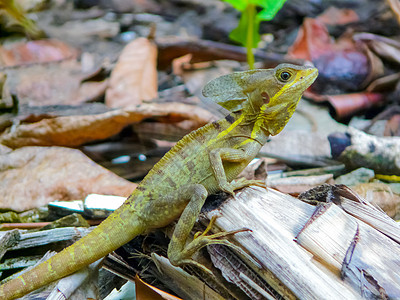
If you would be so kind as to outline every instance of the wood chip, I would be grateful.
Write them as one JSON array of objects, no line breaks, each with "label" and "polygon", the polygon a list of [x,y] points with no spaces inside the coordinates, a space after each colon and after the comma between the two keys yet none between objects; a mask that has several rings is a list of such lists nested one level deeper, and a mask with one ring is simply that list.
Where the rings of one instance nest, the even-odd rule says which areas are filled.
[{"label": "wood chip", "polygon": [[[218,209],[206,214],[210,218],[217,213],[216,225],[223,231],[229,231],[244,227],[253,230],[236,234],[232,239],[243,249],[249,253],[263,266],[261,270],[242,257],[253,270],[281,295],[288,298],[295,297],[302,299],[360,299],[361,293],[369,299],[379,296],[379,291],[391,298],[400,293],[398,278],[392,276],[394,270],[399,268],[400,245],[363,222],[346,213],[338,206],[329,203],[325,210],[315,215],[315,207],[277,191],[251,187],[244,189],[236,195],[236,199],[224,202]],[[221,258],[229,260],[228,256]],[[298,243],[294,240],[298,236]]]}]

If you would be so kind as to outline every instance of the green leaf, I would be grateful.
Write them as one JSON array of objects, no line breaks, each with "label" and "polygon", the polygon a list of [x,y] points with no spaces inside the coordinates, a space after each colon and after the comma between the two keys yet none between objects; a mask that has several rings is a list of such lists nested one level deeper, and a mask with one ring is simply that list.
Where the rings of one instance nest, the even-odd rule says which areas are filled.
[{"label": "green leaf", "polygon": [[257,19],[261,21],[269,21],[273,19],[277,13],[282,7],[286,0],[259,0],[257,4],[259,6],[263,8],[257,15]]},{"label": "green leaf", "polygon": [[[236,9],[242,12],[239,22],[238,27],[233,30],[229,35],[230,39],[239,43],[247,48],[247,58],[250,70],[254,68],[254,55],[251,48],[256,48],[261,39],[259,32],[260,21],[269,21],[273,19],[277,13],[282,7],[286,0],[222,0],[229,3]],[[258,14],[256,11],[256,7],[261,7],[262,9]]]},{"label": "green leaf", "polygon": [[278,11],[281,9],[286,0],[222,0],[229,3],[233,6],[233,7],[239,11],[244,12],[248,5],[254,5],[262,8],[262,10],[257,16],[260,20],[267,21],[269,21],[273,19]]},{"label": "green leaf", "polygon": [[[229,35],[230,39],[239,43],[244,46],[250,47],[252,48],[256,48],[261,39],[260,37],[259,30],[260,20],[254,17],[254,10],[252,13],[251,9],[247,9],[241,13],[241,17],[239,21],[238,27],[233,30]],[[253,30],[249,31],[249,26],[252,26],[253,26]],[[248,46],[248,40],[253,42]],[[252,37],[249,39],[248,34],[252,34]],[[250,25],[249,22],[253,23]]]},{"label": "green leaf", "polygon": [[222,0],[229,3],[236,9],[241,12],[245,10],[248,4],[248,1],[246,0]]}]

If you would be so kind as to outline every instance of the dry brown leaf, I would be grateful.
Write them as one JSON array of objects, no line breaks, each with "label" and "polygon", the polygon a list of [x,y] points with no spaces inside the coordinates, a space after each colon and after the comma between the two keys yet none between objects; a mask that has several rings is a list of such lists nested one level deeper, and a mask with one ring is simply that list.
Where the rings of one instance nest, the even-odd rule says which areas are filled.
[{"label": "dry brown leaf", "polygon": [[[288,50],[288,57],[311,60],[319,70],[319,77],[311,89],[316,92],[327,94],[342,92],[351,92],[360,90],[366,84],[365,80],[370,77],[370,56],[366,55],[365,50],[360,44],[356,42],[350,34],[344,34],[335,40],[331,37],[327,28],[319,19],[305,18],[295,41]],[[354,78],[350,82],[348,78]]]},{"label": "dry brown leaf", "polygon": [[0,143],[9,147],[14,148],[37,145],[40,146],[49,146],[53,145],[74,147],[91,141],[104,139],[116,134],[122,130],[126,125],[137,123],[145,119],[152,118],[156,120],[175,122],[179,122],[185,120],[189,120],[193,122],[193,127],[197,128],[209,122],[214,116],[206,110],[186,104],[172,103],[152,104],[145,103],[137,107],[115,110],[104,113],[92,115],[65,116],[48,119],[42,119],[41,121],[29,124],[22,124],[9,128],[0,135]]},{"label": "dry brown leaf", "polygon": [[76,97],[75,101],[71,101],[72,104],[89,102],[102,97],[105,93],[106,89],[108,85],[108,80],[105,80],[101,81],[91,81],[83,82],[80,86],[78,92],[77,99]]},{"label": "dry brown leaf", "polygon": [[172,61],[172,70],[174,75],[178,76],[182,76],[182,75],[184,72],[184,65],[189,64],[191,60],[193,55],[190,53],[183,56],[176,58]]},{"label": "dry brown leaf", "polygon": [[354,10],[350,9],[342,9],[331,6],[332,7],[330,7],[324,11],[324,13],[318,16],[318,20],[328,25],[343,25],[351,23],[359,22],[359,18],[357,14]]},{"label": "dry brown leaf", "polygon": [[30,124],[22,124],[14,128],[8,129],[0,136],[0,142],[8,147],[15,148],[31,145],[50,146],[54,145],[63,146],[76,146],[89,141],[106,138],[117,133],[125,126],[129,123],[129,114],[121,110],[117,110],[101,114],[77,116],[68,116],[46,119]]},{"label": "dry brown leaf", "polygon": [[[15,91],[17,97],[20,105],[36,106],[47,105],[76,105],[95,98],[100,95],[104,94],[107,82],[99,82],[85,81],[88,74],[82,73],[81,64],[75,60],[69,60],[58,63],[50,64],[42,64],[25,67],[22,69],[13,69],[7,70],[7,76],[6,87],[8,91]],[[6,96],[10,97],[8,92]]]},{"label": "dry brown leaf", "polygon": [[96,164],[86,156],[79,150],[60,147],[26,147],[4,154],[0,155],[0,206],[1,209],[12,209],[16,211],[22,211],[42,206],[52,201],[59,200],[72,200],[83,199],[90,193],[106,194],[124,196],[128,196],[134,189],[137,185],[118,176],[104,168]]},{"label": "dry brown leaf", "polygon": [[11,45],[10,47],[0,46],[0,66],[4,67],[17,66],[36,63],[44,63],[76,58],[78,53],[77,50],[58,40],[40,40],[36,41],[30,41]]},{"label": "dry brown leaf", "polygon": [[157,57],[157,48],[153,42],[145,38],[138,38],[127,45],[122,52],[114,69],[111,74],[109,87],[106,92],[106,105],[110,107],[125,107],[140,104],[144,100],[149,100],[157,97],[157,71],[156,67]]},{"label": "dry brown leaf", "polygon": [[157,288],[145,282],[137,275],[135,277],[136,295],[136,299],[139,300],[183,300],[180,298],[176,297]]},{"label": "dry brown leaf", "polygon": [[397,43],[391,43],[390,39],[383,40],[377,39],[372,39],[368,41],[368,46],[380,57],[384,58],[389,61],[392,62],[399,64],[400,62],[400,58],[399,60],[400,53],[399,44]]},{"label": "dry brown leaf", "polygon": [[353,190],[364,198],[365,198],[371,203],[378,206],[388,215],[393,218],[396,216],[400,215],[400,195],[393,193],[389,186],[383,183],[374,182],[370,183],[365,183],[352,187]]},{"label": "dry brown leaf", "polygon": [[395,15],[398,22],[400,25],[400,4],[398,0],[388,0],[389,5]]},{"label": "dry brown leaf", "polygon": [[385,99],[385,95],[381,93],[373,93],[365,92],[334,95],[320,95],[313,93],[308,92],[306,97],[308,97],[316,102],[329,102],[334,109],[335,116],[339,119],[343,119],[348,117],[360,111],[365,110],[372,107],[377,106],[382,103]]},{"label": "dry brown leaf", "polygon": [[400,136],[400,114],[396,114],[389,119],[385,127],[384,134],[384,136]]}]

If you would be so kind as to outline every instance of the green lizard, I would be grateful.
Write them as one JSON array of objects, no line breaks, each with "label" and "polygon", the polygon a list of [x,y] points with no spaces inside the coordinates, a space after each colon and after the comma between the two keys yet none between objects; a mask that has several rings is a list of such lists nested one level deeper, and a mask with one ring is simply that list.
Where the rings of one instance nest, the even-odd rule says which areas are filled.
[{"label": "green lizard", "polygon": [[179,218],[168,248],[168,256],[172,264],[178,266],[190,263],[203,267],[191,259],[192,254],[206,245],[227,242],[223,239],[237,231],[207,235],[203,234],[197,235],[189,244],[185,245],[207,195],[220,191],[234,195],[235,190],[251,185],[264,185],[258,180],[243,180],[233,181],[237,176],[257,154],[270,135],[275,135],[282,130],[292,115],[303,92],[313,83],[318,73],[315,68],[281,64],[274,69],[254,70],[222,76],[208,83],[202,93],[230,111],[229,115],[223,119],[209,124],[187,135],[172,148],[152,169],[122,206],[118,209],[89,234],[33,269],[6,283],[0,287],[0,299],[15,299],[53,281],[71,274],[95,261],[128,242],[136,236],[153,229],[163,227]]}]

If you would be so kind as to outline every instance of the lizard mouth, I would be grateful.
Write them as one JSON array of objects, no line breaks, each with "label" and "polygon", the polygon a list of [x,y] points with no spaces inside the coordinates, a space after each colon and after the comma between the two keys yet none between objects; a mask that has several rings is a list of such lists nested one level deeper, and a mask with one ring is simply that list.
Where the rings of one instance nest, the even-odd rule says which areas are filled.
[{"label": "lizard mouth", "polygon": [[297,75],[294,83],[291,88],[294,89],[303,91],[306,89],[314,82],[318,75],[318,70],[315,68],[307,68],[307,69],[300,71]]}]

